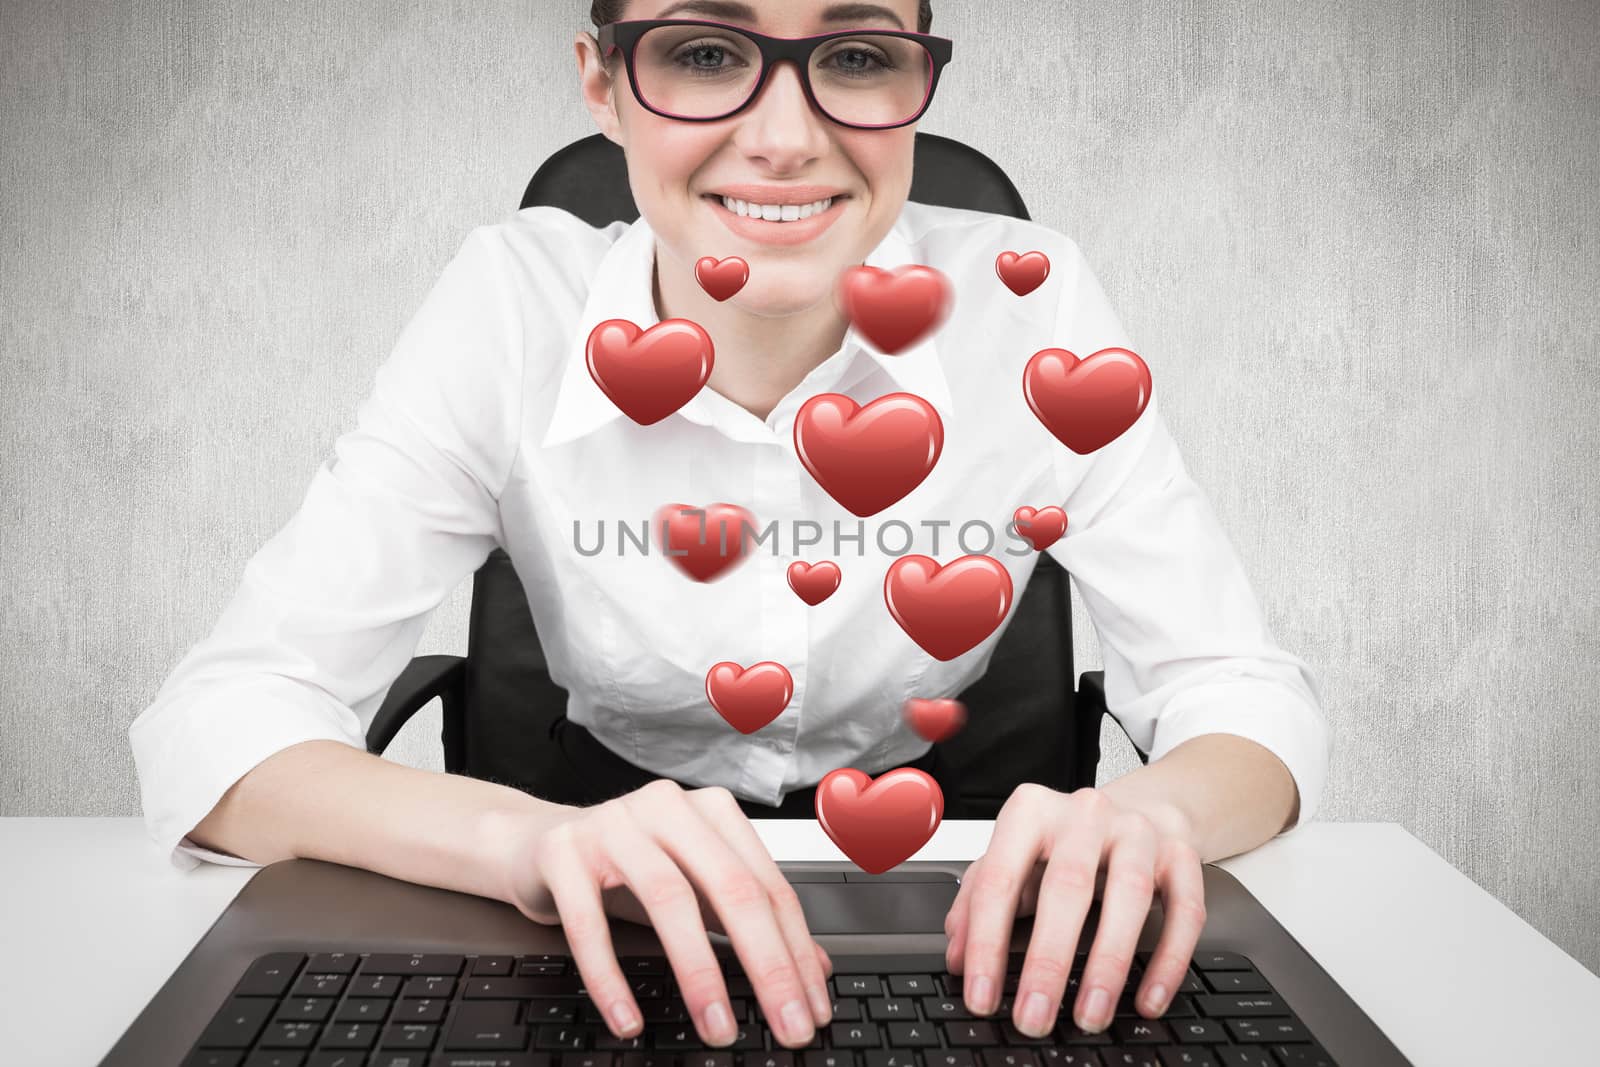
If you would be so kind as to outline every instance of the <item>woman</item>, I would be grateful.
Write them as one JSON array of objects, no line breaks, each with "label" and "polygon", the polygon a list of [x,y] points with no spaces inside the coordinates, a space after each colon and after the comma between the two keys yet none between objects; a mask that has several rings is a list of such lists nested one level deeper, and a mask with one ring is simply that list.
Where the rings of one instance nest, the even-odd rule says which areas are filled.
[{"label": "woman", "polygon": [[[1164,899],[1164,932],[1138,986],[1137,1010],[1159,1016],[1181,982],[1205,917],[1200,863],[1249,849],[1311,817],[1325,772],[1328,734],[1306,664],[1273,644],[1226,538],[1182,463],[1153,401],[1116,440],[1085,456],[1066,449],[1023,409],[1019,386],[1027,356],[1048,345],[1084,354],[1128,342],[1075,244],[1042,225],[908,202],[915,124],[933,87],[916,38],[871,35],[928,30],[930,10],[912,0],[838,6],[826,0],[614,0],[593,6],[602,40],[580,32],[575,46],[584,98],[602,132],[624,148],[640,221],[597,229],[549,207],[473,231],[402,335],[336,459],[318,469],[300,513],[257,554],[216,630],[187,656],[130,731],[151,831],[179,865],[316,857],[511,902],[534,921],[563,924],[587,988],[619,1037],[640,1033],[641,1017],[609,944],[606,912],[656,926],[699,1033],[709,1045],[728,1044],[736,1029],[706,928],[728,933],[778,1042],[798,1048],[830,1019],[826,957],[746,815],[810,806],[815,782],[834,767],[940,766],[899,716],[906,697],[954,695],[977,677],[994,642],[937,662],[890,623],[882,597],[889,520],[915,533],[909,549],[948,559],[957,527],[982,518],[1001,528],[1019,504],[1064,504],[1071,523],[1050,550],[1072,573],[1102,636],[1109,702],[1151,763],[1100,789],[1020,788],[1000,813],[988,851],[971,867],[947,921],[950,964],[974,1013],[997,1010],[1013,918],[1036,915],[1012,1010],[1024,1034],[1049,1033],[1060,1009],[1087,1030],[1107,1027],[1155,892]],[[556,681],[569,690],[570,773],[542,799],[502,785],[402,767],[364,752],[364,730],[437,604],[498,545],[516,562]],[[863,403],[896,389],[921,397],[942,417],[944,452],[922,485],[860,527],[800,466],[792,444],[797,408],[817,393],[842,392]],[[678,411],[648,426],[621,416],[585,362],[593,327],[618,317],[639,325],[687,317],[714,339],[716,358],[707,385]],[[585,550],[599,523],[645,519],[669,501],[734,501],[777,529],[842,528],[831,547],[797,534],[711,581],[693,582],[653,553]],[[833,295],[842,272],[860,263],[933,265],[954,283],[954,312],[935,333],[894,354],[879,351],[848,323]],[[706,707],[704,675],[720,660],[783,662],[794,676],[794,698],[772,724],[745,736]],[[841,557],[844,581],[828,601],[809,607],[786,588],[789,559]],[[758,42],[736,28],[781,39],[853,31],[759,81]],[[1045,250],[1053,266],[1044,284],[1021,298],[995,281],[996,253]],[[696,282],[696,261],[737,255],[750,265],[744,288],[719,301]],[[1096,893],[1102,912],[1075,1002],[1062,1005],[1066,971]],[[1021,589],[1036,557],[988,547]],[[635,24],[662,18],[717,21],[653,36]]]}]

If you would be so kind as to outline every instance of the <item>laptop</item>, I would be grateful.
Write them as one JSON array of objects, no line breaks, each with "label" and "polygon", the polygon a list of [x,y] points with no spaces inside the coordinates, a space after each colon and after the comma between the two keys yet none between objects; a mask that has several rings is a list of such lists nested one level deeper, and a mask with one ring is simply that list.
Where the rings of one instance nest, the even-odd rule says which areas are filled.
[{"label": "laptop", "polygon": [[[1321,1064],[1372,1067],[1409,1063],[1373,1022],[1237,880],[1214,864],[1203,867],[1208,918],[1185,983],[1161,1020],[1144,1019],[1131,1008],[1131,994],[1160,932],[1159,899],[1146,921],[1132,973],[1110,1028],[1094,1034],[1081,1033],[1070,1019],[1075,993],[1069,988],[1053,1034],[1037,1039],[1015,1030],[1009,1016],[1032,919],[1017,921],[1003,999],[993,1016],[975,1017],[964,1010],[959,977],[945,972],[943,922],[968,862],[909,861],[882,875],[868,875],[847,861],[779,863],[799,895],[811,931],[832,957],[833,1018],[805,1049],[787,1049],[772,1039],[728,938],[710,935],[726,973],[740,1033],[731,1049],[705,1046],[684,1011],[666,957],[649,927],[614,919],[613,942],[646,1020],[643,1034],[627,1041],[613,1037],[584,991],[560,928],[533,923],[507,904],[317,860],[292,859],[265,866],[243,889],[105,1057],[101,1067],[897,1067],[1292,1067]],[[1072,978],[1074,989],[1098,914],[1090,911]]]}]

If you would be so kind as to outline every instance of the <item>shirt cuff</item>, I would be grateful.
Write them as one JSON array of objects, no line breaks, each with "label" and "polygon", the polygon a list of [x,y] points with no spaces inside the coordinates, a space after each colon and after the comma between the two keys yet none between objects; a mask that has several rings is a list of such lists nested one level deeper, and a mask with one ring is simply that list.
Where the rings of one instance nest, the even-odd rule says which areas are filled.
[{"label": "shirt cuff", "polygon": [[236,683],[206,686],[133,722],[129,737],[141,786],[143,812],[148,834],[178,869],[191,870],[202,860],[230,865],[261,865],[199,847],[187,838],[190,831],[211,812],[228,788],[268,757],[302,740],[335,740],[366,750],[354,712],[302,682],[280,675],[261,675]]},{"label": "shirt cuff", "polygon": [[1149,759],[1152,763],[1182,743],[1197,736],[1220,733],[1244,737],[1263,746],[1283,761],[1298,789],[1300,806],[1297,821],[1274,836],[1282,836],[1311,822],[1319,810],[1328,769],[1332,738],[1324,713],[1279,683],[1257,678],[1218,678],[1178,693],[1159,715]]}]

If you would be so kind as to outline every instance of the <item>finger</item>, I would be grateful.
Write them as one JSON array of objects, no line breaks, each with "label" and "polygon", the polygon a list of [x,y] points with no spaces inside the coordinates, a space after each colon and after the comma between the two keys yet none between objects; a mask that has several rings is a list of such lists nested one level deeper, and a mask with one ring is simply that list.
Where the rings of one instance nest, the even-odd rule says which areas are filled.
[{"label": "finger", "polygon": [[1156,832],[1143,815],[1122,814],[1113,825],[1097,928],[1084,970],[1074,1016],[1078,1027],[1095,1033],[1109,1025],[1117,999],[1126,982],[1138,940],[1153,900],[1156,853]]},{"label": "finger", "polygon": [[1050,852],[1040,879],[1034,924],[1019,980],[1014,1009],[1014,1024],[1027,1035],[1044,1036],[1054,1027],[1088,912],[1093,905],[1096,880],[1109,829],[1108,805],[1087,796],[1068,805],[1069,816],[1060,821],[1061,831],[1048,845]]},{"label": "finger", "polygon": [[981,856],[967,865],[958,882],[958,891],[947,913],[944,926],[948,941],[946,952],[946,967],[951,974],[961,974],[964,963],[964,949],[970,898],[970,887],[976,876],[976,869],[982,860]]},{"label": "finger", "polygon": [[1042,825],[1047,815],[1046,796],[1051,790],[1025,783],[1014,791],[998,814],[991,840],[976,875],[972,877],[972,896],[968,909],[964,956],[963,997],[970,1012],[986,1016],[997,1008],[1004,981],[1015,912],[1024,881],[1030,876],[1041,849]]},{"label": "finger", "polygon": [[702,919],[695,889],[673,858],[636,822],[627,794],[604,820],[602,849],[646,911],[656,936],[661,940],[686,1005],[702,1037],[709,1045],[720,1046],[732,1043],[737,1034],[720,962],[716,958]]},{"label": "finger", "polygon": [[[830,956],[820,944],[813,942],[826,977],[831,977],[833,973],[833,965]],[[831,1015],[831,1002],[830,1000],[829,1010]]]},{"label": "finger", "polygon": [[733,851],[767,888],[780,930],[798,967],[815,1026],[824,1026],[831,1020],[831,1001],[827,993],[825,972],[817,953],[821,951],[810,932],[796,891],[779,868],[732,793],[723,787],[691,790],[687,795],[713,830],[719,833]]},{"label": "finger", "polygon": [[568,824],[551,830],[544,839],[539,861],[541,874],[553,898],[564,933],[585,988],[594,1003],[600,1007],[613,1034],[623,1039],[635,1036],[642,1031],[642,1018],[629,984],[616,958],[599,886],[609,872],[590,869]]},{"label": "finger", "polygon": [[1156,1018],[1164,1014],[1173,996],[1183,983],[1206,919],[1203,871],[1199,855],[1191,845],[1179,839],[1167,838],[1161,846],[1157,880],[1161,890],[1164,920],[1161,934],[1143,976],[1139,1001],[1147,1017]]},{"label": "finger", "polygon": [[816,1033],[798,966],[779,927],[768,888],[687,800],[681,787],[671,782],[671,791],[659,791],[654,798],[643,798],[643,790],[629,795],[636,818],[709,899],[721,919],[776,1038],[795,1046],[807,1045]]}]

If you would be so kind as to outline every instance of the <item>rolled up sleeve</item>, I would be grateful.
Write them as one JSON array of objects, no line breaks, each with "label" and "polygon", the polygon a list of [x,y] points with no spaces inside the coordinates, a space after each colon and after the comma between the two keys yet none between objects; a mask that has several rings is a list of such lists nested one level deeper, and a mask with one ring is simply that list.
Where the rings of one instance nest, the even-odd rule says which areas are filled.
[{"label": "rolled up sleeve", "polygon": [[[1282,760],[1299,790],[1299,816],[1282,834],[1312,821],[1320,805],[1331,752],[1331,736],[1317,680],[1307,662],[1279,647],[1270,632],[1240,560],[1203,492],[1190,476],[1160,412],[1161,383],[1156,381],[1148,404],[1135,423],[1116,440],[1083,457],[1062,446],[1056,449],[1060,494],[1069,517],[1067,534],[1047,550],[1071,575],[1096,630],[1102,650],[1108,710],[1152,761],[1188,739],[1208,733],[1232,734],[1254,740]],[[1082,357],[1109,346],[1134,349],[1076,244],[1070,245],[1075,279],[1064,287],[1056,343]]]},{"label": "rolled up sleeve", "polygon": [[210,633],[187,653],[128,729],[147,831],[175,866],[190,870],[204,861],[257,867],[257,863],[198,847],[186,836],[234,783],[270,755],[305,740],[326,739],[365,749],[365,733],[393,682],[414,653],[431,612],[503,540],[498,501],[515,461],[520,433],[524,330],[504,239],[488,225],[472,230],[406,325],[357,414],[357,426],[337,439],[331,456],[316,469],[299,510],[246,564],[240,586]]}]

